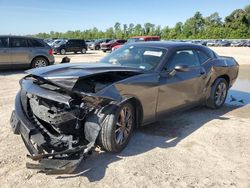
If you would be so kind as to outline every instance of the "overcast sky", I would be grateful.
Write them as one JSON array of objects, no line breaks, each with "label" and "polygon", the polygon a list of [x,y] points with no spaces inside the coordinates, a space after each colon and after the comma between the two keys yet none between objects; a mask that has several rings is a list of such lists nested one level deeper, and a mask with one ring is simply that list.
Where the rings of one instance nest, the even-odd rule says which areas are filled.
[{"label": "overcast sky", "polygon": [[171,1],[163,0],[104,0],[106,1],[100,0],[59,0],[61,1],[53,0],[0,0],[0,34],[33,34],[41,32],[57,31],[62,32],[69,30],[82,30],[96,27],[102,30],[112,26],[117,22],[124,24],[135,23],[145,24],[147,21],[157,25],[165,26],[167,25],[171,27],[175,25],[179,21],[183,22],[188,18],[194,15],[195,11],[200,11],[205,17],[217,11],[223,19],[234,10],[239,8],[243,8],[250,3],[250,0],[218,0],[175,0]]}]

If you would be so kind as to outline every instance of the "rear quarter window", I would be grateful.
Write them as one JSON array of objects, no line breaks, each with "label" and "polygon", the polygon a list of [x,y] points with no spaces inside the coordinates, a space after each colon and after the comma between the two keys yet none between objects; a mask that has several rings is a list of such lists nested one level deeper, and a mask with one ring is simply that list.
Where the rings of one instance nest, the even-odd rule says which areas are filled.
[{"label": "rear quarter window", "polygon": [[205,63],[206,62],[210,59],[212,58],[208,56],[205,52],[198,50],[197,49],[197,53],[201,64]]}]

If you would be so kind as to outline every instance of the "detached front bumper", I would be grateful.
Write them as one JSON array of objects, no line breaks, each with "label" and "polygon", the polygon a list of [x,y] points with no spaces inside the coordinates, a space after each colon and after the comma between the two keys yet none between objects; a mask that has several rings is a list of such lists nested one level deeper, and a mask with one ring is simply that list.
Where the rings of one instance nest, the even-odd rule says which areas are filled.
[{"label": "detached front bumper", "polygon": [[[53,151],[49,153],[41,152],[41,148],[48,143],[47,142],[40,129],[33,124],[28,118],[25,113],[22,106],[21,100],[21,96],[20,92],[16,95],[15,105],[15,109],[12,113],[10,121],[11,127],[14,133],[14,134],[21,135],[24,143],[30,154],[28,157],[35,161],[39,162],[38,164],[26,163],[26,167],[32,169],[38,169],[42,172],[45,172],[46,174],[71,173],[77,166],[80,162],[89,152],[93,145],[89,145],[79,146],[74,148],[70,148],[63,151],[57,152]],[[73,157],[67,157],[71,155]]]},{"label": "detached front bumper", "polygon": [[21,135],[22,138],[28,150],[31,155],[35,155],[39,153],[38,152],[34,145],[32,144],[31,140],[36,143],[36,144],[41,146],[41,145],[45,143],[45,141],[43,135],[40,133],[38,131],[35,127],[28,119],[25,114],[22,108],[20,97],[20,92],[19,92],[16,97],[15,104],[15,109],[12,113],[10,121],[11,126],[14,133],[15,134]]}]

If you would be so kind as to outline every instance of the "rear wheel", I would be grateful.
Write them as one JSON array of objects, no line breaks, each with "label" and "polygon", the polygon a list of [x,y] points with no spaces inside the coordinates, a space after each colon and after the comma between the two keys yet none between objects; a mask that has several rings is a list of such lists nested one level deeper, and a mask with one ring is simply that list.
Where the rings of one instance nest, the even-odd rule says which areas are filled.
[{"label": "rear wheel", "polygon": [[86,50],[87,51],[84,47],[81,51],[82,54],[86,54]]},{"label": "rear wheel", "polygon": [[207,105],[208,107],[216,109],[222,107],[225,102],[227,96],[228,90],[228,82],[223,78],[218,78],[214,83],[211,89],[211,93],[210,97],[207,102]]},{"label": "rear wheel", "polygon": [[31,67],[34,68],[44,67],[48,66],[49,63],[48,60],[43,57],[37,57],[33,59],[31,63]]},{"label": "rear wheel", "polygon": [[134,108],[133,107],[131,103],[126,102],[120,106],[118,110],[116,110],[111,114],[107,115],[103,122],[101,130],[99,134],[98,141],[99,144],[104,150],[112,152],[119,152],[125,148],[128,143],[134,128],[135,118]]}]

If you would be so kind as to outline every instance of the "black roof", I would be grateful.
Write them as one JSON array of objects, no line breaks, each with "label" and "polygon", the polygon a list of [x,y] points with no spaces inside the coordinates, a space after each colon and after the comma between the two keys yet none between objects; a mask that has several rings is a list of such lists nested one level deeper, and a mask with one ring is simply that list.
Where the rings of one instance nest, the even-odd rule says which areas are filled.
[{"label": "black roof", "polygon": [[168,51],[173,50],[183,49],[187,48],[191,48],[200,50],[204,51],[211,57],[217,56],[216,55],[214,52],[214,51],[207,47],[202,45],[190,43],[184,42],[166,41],[153,41],[151,42],[138,42],[130,44],[126,44],[129,45],[141,46],[150,47],[155,47],[167,49]]}]

